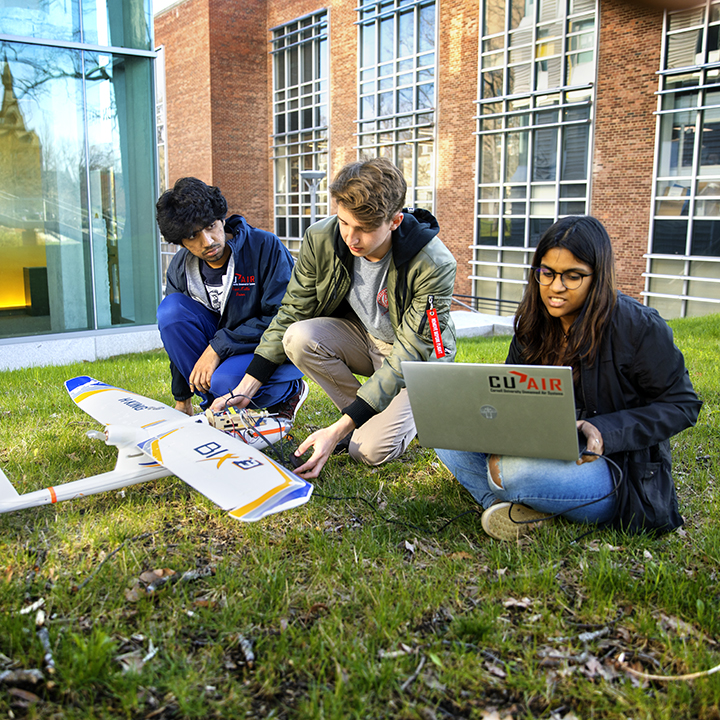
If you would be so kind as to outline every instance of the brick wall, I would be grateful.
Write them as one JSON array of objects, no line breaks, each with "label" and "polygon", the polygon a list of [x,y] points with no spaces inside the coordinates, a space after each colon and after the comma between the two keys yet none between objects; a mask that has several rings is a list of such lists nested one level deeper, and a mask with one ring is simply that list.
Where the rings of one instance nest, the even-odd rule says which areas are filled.
[{"label": "brick wall", "polygon": [[165,46],[166,81],[167,153],[170,186],[180,177],[195,176],[207,182],[212,182],[212,150],[211,146],[212,116],[207,110],[210,106],[211,96],[210,88],[209,25],[207,0],[187,0],[155,16],[155,42],[157,46]]},{"label": "brick wall", "polygon": [[[324,4],[313,0],[186,0],[155,17],[156,42],[166,46],[168,158],[170,181],[191,174],[222,187],[231,207],[259,227],[272,228],[272,58],[270,51],[270,29],[327,8],[330,34],[329,58],[330,180],[344,164],[356,158],[357,52],[356,3],[334,0]],[[601,0],[597,93],[590,211],[606,224],[616,250],[620,289],[638,298],[642,287],[650,219],[657,80],[662,31],[662,12],[619,0]],[[436,210],[442,238],[459,260],[456,292],[469,295],[474,217],[475,142],[479,10],[475,0],[444,0],[437,5],[439,15],[437,140],[436,147]]]},{"label": "brick wall", "polygon": [[455,292],[467,295],[471,293],[471,283],[467,276],[472,272],[469,263],[473,252],[468,248],[473,244],[476,143],[474,136],[477,92],[479,15],[477,3],[460,0],[445,0],[437,5],[439,9],[438,85],[436,169],[436,213],[440,227],[440,237],[453,253],[458,263]]},{"label": "brick wall", "polygon": [[656,73],[659,68],[662,36],[662,13],[620,0],[602,0],[601,4],[595,135],[591,213],[604,223],[612,240],[617,262],[619,287],[622,291],[639,299],[644,286],[645,261],[642,256],[647,250],[651,205],[656,120],[654,115],[658,85]]},{"label": "brick wall", "polygon": [[268,138],[267,129],[269,109],[267,90],[266,0],[243,0],[237,3],[224,0],[209,0],[210,14],[210,64],[212,99],[210,110],[212,115],[212,161],[214,182],[222,189],[231,210],[241,213],[254,226],[272,230],[271,209],[267,199],[272,196],[268,163]]},{"label": "brick wall", "polygon": [[166,48],[167,135],[168,140],[167,159],[170,185],[181,177],[191,175],[220,187],[228,202],[229,211],[243,214],[251,224],[264,228],[271,228],[271,208],[268,202],[271,191],[268,157],[267,121],[268,116],[267,87],[266,0],[245,0],[236,3],[223,0],[185,0],[155,17],[155,41]]}]

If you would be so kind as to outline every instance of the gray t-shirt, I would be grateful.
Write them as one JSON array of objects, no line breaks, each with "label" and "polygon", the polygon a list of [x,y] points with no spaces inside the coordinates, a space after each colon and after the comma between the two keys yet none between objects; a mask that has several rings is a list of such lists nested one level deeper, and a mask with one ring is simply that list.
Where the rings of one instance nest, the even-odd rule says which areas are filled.
[{"label": "gray t-shirt", "polygon": [[353,277],[347,300],[365,328],[372,336],[389,343],[393,343],[396,339],[393,330],[388,311],[387,279],[389,266],[392,252],[388,252],[380,261],[373,262],[361,257],[354,258]]}]

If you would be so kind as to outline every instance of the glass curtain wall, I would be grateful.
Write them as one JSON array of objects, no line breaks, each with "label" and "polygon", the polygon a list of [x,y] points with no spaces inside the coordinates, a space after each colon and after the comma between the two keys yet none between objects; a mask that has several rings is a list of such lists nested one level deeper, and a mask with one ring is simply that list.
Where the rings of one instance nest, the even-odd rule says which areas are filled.
[{"label": "glass curtain wall", "polygon": [[393,161],[403,173],[408,186],[406,205],[433,210],[435,173],[436,91],[437,56],[436,49],[436,2],[426,0],[387,0],[372,2],[365,0],[359,6],[359,112],[358,131],[360,160],[384,155]]},{"label": "glass curtain wall", "polygon": [[485,0],[481,8],[480,71],[477,128],[477,213],[473,262],[474,295],[480,298],[478,309],[512,315],[522,295],[531,256],[541,234],[560,216],[586,213],[588,204],[592,115],[596,61],[596,25],[597,9],[595,0]]},{"label": "glass curtain wall", "polygon": [[0,260],[3,270],[0,286],[0,338],[154,323],[158,300],[157,239],[153,212],[156,183],[150,3],[134,0],[121,3],[88,0],[60,3],[29,0],[3,9],[0,15],[0,58],[3,86],[0,113]]},{"label": "glass curtain wall", "polygon": [[720,311],[720,2],[708,2],[705,6],[665,14],[665,43],[660,81],[655,186],[652,225],[646,277],[646,302],[667,318],[700,315]]},{"label": "glass curtain wall", "polygon": [[305,231],[314,220],[326,217],[328,213],[327,180],[328,158],[328,66],[327,13],[323,11],[297,20],[272,31],[273,77],[273,112],[274,124],[273,149],[275,232],[291,251],[297,251]]}]

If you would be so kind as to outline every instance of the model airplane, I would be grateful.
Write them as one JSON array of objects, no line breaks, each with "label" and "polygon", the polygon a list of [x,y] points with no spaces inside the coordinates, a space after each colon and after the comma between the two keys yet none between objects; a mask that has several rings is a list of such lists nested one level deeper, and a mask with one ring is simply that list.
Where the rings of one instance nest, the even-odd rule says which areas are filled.
[{"label": "model airplane", "polygon": [[233,437],[210,426],[204,415],[190,417],[157,401],[115,387],[86,376],[66,380],[65,386],[74,402],[92,417],[106,426],[105,432],[91,431],[87,435],[119,448],[115,470],[54,487],[20,495],[0,469],[0,512],[8,512],[125,487],[169,475],[175,475],[206,496],[234,518],[245,521],[255,521],[267,515],[298,506],[309,501],[313,486],[238,437]]}]

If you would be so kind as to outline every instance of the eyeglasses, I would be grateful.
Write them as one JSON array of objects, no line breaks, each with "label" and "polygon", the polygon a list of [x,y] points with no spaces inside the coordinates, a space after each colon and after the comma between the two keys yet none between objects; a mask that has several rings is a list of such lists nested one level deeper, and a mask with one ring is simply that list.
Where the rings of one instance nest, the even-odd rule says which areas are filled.
[{"label": "eyeglasses", "polygon": [[592,275],[592,273],[582,273],[575,271],[567,271],[563,273],[558,273],[546,267],[531,268],[535,278],[540,285],[547,286],[551,285],[554,281],[556,276],[560,275],[561,282],[566,289],[573,290],[577,289],[582,285],[583,279]]}]

